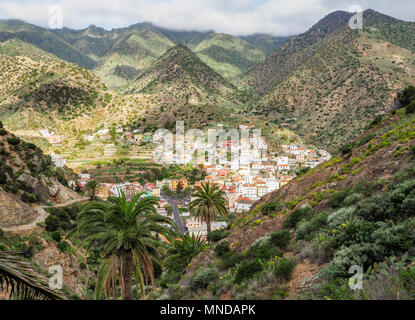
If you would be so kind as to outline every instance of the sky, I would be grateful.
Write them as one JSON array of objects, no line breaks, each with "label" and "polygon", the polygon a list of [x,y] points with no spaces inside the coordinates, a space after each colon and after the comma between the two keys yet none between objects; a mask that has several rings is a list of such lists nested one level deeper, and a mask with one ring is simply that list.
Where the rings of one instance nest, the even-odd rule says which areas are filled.
[{"label": "sky", "polygon": [[[176,30],[199,31],[211,30],[234,35],[247,35],[257,33],[268,33],[280,36],[299,34],[305,31],[322,18],[329,13],[338,10],[348,11],[353,6],[359,6],[364,10],[370,8],[397,18],[408,21],[415,21],[415,0],[260,0],[13,0],[0,0],[0,19],[20,19],[44,27],[59,27],[62,21],[64,27],[75,29],[82,29],[92,24],[108,29],[124,27],[140,22],[150,22],[158,26]],[[57,8],[52,6],[59,6],[62,10],[62,15]]]}]

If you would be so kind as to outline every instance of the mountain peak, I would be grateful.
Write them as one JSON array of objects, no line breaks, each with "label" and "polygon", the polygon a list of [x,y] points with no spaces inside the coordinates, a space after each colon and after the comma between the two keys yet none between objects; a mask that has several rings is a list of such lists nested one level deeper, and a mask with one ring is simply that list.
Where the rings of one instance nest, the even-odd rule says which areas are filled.
[{"label": "mountain peak", "polygon": [[86,29],[85,30],[84,35],[91,37],[102,37],[106,35],[107,31],[104,29],[100,27],[95,26],[97,25],[92,24]]}]

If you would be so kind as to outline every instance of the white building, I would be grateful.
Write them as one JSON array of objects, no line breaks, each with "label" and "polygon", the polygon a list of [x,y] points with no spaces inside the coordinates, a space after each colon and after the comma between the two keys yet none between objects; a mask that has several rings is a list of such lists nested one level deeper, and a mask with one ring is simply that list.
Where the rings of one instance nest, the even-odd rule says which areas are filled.
[{"label": "white building", "polygon": [[56,153],[51,153],[51,159],[55,166],[61,168],[65,166],[66,164],[66,159],[65,159],[60,156],[55,154]]},{"label": "white building", "polygon": [[235,211],[237,212],[241,212],[250,210],[254,202],[253,200],[245,198],[239,198],[235,203]]}]

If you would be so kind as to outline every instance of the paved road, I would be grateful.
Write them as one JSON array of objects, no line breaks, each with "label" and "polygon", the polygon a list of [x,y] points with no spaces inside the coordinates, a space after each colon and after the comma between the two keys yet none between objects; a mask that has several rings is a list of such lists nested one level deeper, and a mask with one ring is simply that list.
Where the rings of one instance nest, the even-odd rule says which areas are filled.
[{"label": "paved road", "polygon": [[[44,222],[48,215],[48,212],[44,209],[48,207],[49,206],[39,206],[39,205],[34,208],[38,213],[39,214],[37,218],[32,222],[28,224],[7,228],[1,228],[6,232],[14,232],[19,231],[30,230],[36,227],[38,223]],[[65,207],[75,203],[87,201],[90,199],[85,197],[84,197],[76,199],[72,200],[71,200],[61,204],[56,205],[53,207]]]},{"label": "paved road", "polygon": [[[162,198],[166,201],[172,206],[173,210],[173,218],[178,228],[179,233],[181,234],[185,234],[187,233],[187,229],[184,225],[180,215],[178,205],[183,203],[183,201],[182,200],[178,200],[177,198],[164,195],[162,195]],[[189,199],[186,199],[185,202],[189,202]]]}]

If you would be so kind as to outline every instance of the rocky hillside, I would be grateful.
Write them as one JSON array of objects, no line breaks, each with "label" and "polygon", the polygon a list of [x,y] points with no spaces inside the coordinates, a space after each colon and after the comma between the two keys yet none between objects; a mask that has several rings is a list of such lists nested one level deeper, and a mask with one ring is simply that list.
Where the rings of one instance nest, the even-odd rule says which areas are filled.
[{"label": "rocky hillside", "polygon": [[198,104],[223,100],[235,91],[235,87],[198,58],[191,50],[184,45],[178,45],[168,51],[160,58],[147,70],[139,76],[127,90],[130,94],[136,92],[151,94],[165,94],[180,99],[184,98],[187,103]]},{"label": "rocky hillside", "polygon": [[259,92],[264,93],[263,97],[255,107],[254,113],[269,119],[273,118],[281,123],[288,119],[294,118],[291,128],[296,130],[318,144],[334,149],[345,142],[355,138],[365,130],[367,123],[371,121],[379,114],[388,113],[393,107],[397,91],[415,82],[415,56],[410,38],[415,24],[397,20],[369,10],[364,12],[364,30],[349,30],[348,25],[349,13],[337,12],[329,15],[304,34],[294,38],[283,45],[262,64],[251,72],[250,81]]},{"label": "rocky hillside", "polygon": [[[341,155],[298,177],[280,190],[266,196],[254,205],[249,213],[234,218],[229,231],[215,236],[217,243],[192,260],[176,285],[169,285],[169,279],[174,279],[175,274],[166,275],[163,294],[173,298],[210,299],[413,299],[414,248],[415,136],[415,88],[410,88],[400,99],[406,107],[378,119],[363,136],[341,149]],[[355,265],[360,266],[365,272],[363,290],[354,292],[349,287],[349,268]]]},{"label": "rocky hillside", "polygon": [[62,130],[66,122],[76,119],[86,124],[96,117],[95,110],[104,107],[111,97],[105,85],[100,82],[98,78],[84,68],[65,62],[23,41],[13,39],[8,41],[0,43],[0,59],[1,63],[0,90],[2,98],[0,102],[0,118],[9,128],[18,129],[48,128],[58,131]]},{"label": "rocky hillside", "polygon": [[32,222],[38,215],[30,205],[33,204],[40,204],[63,202],[79,197],[78,195],[65,186],[66,182],[64,170],[55,168],[50,158],[45,156],[40,149],[33,144],[24,142],[20,139],[6,130],[0,121],[0,195],[2,206],[0,206],[0,226],[4,227],[8,227]]}]

